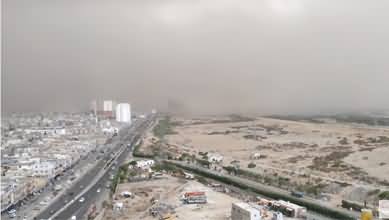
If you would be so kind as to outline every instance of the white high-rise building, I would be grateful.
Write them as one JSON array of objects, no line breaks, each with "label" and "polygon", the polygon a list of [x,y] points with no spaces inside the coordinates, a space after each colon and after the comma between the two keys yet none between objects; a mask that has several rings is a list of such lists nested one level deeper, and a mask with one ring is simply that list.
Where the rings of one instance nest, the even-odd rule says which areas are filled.
[{"label": "white high-rise building", "polygon": [[121,103],[116,106],[116,121],[120,122],[131,123],[131,111],[130,104],[126,103]]}]

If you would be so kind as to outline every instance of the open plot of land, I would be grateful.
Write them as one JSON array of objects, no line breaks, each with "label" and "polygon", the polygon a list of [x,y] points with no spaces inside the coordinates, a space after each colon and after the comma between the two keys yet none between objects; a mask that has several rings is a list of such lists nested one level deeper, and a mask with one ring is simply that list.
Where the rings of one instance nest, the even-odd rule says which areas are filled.
[{"label": "open plot of land", "polygon": [[389,147],[387,146],[388,147],[376,148],[378,149],[373,149],[370,151],[359,151],[349,155],[349,156],[345,158],[345,162],[352,164],[352,165],[357,167],[361,167],[369,173],[369,175],[385,179],[389,179]]},{"label": "open plot of land", "polygon": [[[225,219],[230,215],[231,203],[239,200],[222,193],[214,191],[210,188],[195,181],[187,181],[169,176],[163,179],[131,183],[119,184],[115,195],[114,196],[114,203],[119,202],[123,202],[124,205],[122,210],[118,211],[107,211],[104,219],[146,219],[144,220],[158,219],[149,214],[149,210],[151,207],[162,206],[170,208],[175,211],[171,215],[178,219],[186,220],[187,219]],[[185,205],[179,200],[184,193],[190,191],[204,191],[206,194],[208,199],[208,203],[199,205],[193,204]],[[124,198],[119,194],[124,191],[128,191],[135,195],[131,198]]]},{"label": "open plot of land", "polygon": [[[360,154],[369,153],[369,150],[380,148],[378,152],[382,154],[389,153],[389,142],[382,142],[375,143],[369,140],[380,136],[389,137],[389,129],[386,129],[363,126],[358,127],[344,124],[325,124],[299,122],[262,118],[248,122],[204,124],[185,124],[176,128],[177,135],[167,135],[168,144],[178,146],[192,150],[193,153],[214,151],[224,155],[224,164],[234,160],[238,160],[242,162],[251,160],[255,152],[265,156],[256,163],[283,168],[303,169],[310,165],[314,165],[314,158],[328,155],[333,152],[345,152],[338,158],[334,158],[342,161],[343,157],[350,156],[355,153]],[[378,178],[389,178],[389,175],[384,175],[380,172],[376,172],[371,169],[371,164],[367,163],[359,163],[350,159],[347,162],[360,168],[372,175]],[[389,166],[384,164],[386,158],[380,157],[372,157],[380,166],[381,170],[389,170]],[[336,178],[341,174],[334,169],[334,173],[328,171],[321,173],[325,176]]]},{"label": "open plot of land", "polygon": [[[341,199],[346,198],[348,194],[353,193],[355,188],[363,188],[367,191],[375,189],[387,190],[389,186],[389,162],[385,156],[389,154],[389,128],[354,124],[336,123],[330,120],[326,120],[322,123],[283,120],[268,118],[258,118],[246,120],[230,120],[226,118],[218,118],[206,117],[194,119],[178,118],[173,119],[176,125],[173,129],[175,134],[168,134],[163,137],[164,146],[158,149],[167,150],[177,157],[183,153],[201,157],[199,153],[216,153],[223,156],[222,166],[230,166],[231,162],[238,163],[241,168],[262,174],[280,175],[287,178],[292,188],[297,185],[312,185],[312,181],[322,188],[318,190],[310,190],[315,193],[322,192],[328,195],[325,200],[330,200],[332,204],[338,205]],[[159,140],[151,135],[149,139]],[[254,164],[249,169],[248,164]],[[261,155],[255,159],[254,155]],[[143,149],[148,149],[146,144]]]}]

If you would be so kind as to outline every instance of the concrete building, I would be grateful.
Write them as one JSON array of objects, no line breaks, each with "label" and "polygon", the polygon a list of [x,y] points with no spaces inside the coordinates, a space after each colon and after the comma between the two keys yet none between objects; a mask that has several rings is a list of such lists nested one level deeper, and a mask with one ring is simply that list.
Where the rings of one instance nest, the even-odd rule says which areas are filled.
[{"label": "concrete building", "polygon": [[50,161],[40,161],[36,163],[35,163],[32,168],[33,170],[33,176],[45,176],[49,178],[51,178],[55,176],[55,163],[54,163]]},{"label": "concrete building", "polygon": [[121,103],[117,105],[116,110],[116,121],[121,122],[127,123],[131,123],[131,111],[130,104],[126,103]]},{"label": "concrete building", "polygon": [[237,202],[232,204],[231,215],[231,219],[234,220],[261,220],[261,215],[259,207],[255,207],[255,205],[252,205],[248,203],[241,202]]},{"label": "concrete building", "polygon": [[112,113],[113,109],[113,101],[109,100],[107,100],[103,102],[103,111],[111,111]]},{"label": "concrete building", "polygon": [[155,164],[154,160],[139,160],[138,162],[137,160],[136,167],[139,168],[144,169],[148,169]]},{"label": "concrete building", "polygon": [[278,200],[272,204],[272,207],[274,210],[282,212],[285,216],[289,217],[298,218],[305,218],[307,214],[307,209],[304,207],[286,201],[280,200]]},{"label": "concrete building", "polygon": [[96,113],[99,117],[100,118],[113,118],[115,113],[114,110],[115,105],[115,101],[111,100],[105,100],[103,101],[99,100],[95,100],[91,102],[90,108],[92,112]]},{"label": "concrete building", "polygon": [[272,218],[272,220],[283,220],[283,214],[280,212],[274,212]]},{"label": "concrete building", "polygon": [[104,101],[103,102],[103,112],[105,116],[109,118],[113,118],[114,116],[114,105],[115,105],[114,101],[110,100],[106,100]]},{"label": "concrete building", "polygon": [[53,136],[54,135],[65,135],[66,133],[66,128],[62,127],[45,127],[37,128],[39,127],[35,127],[33,128],[25,129],[24,133],[25,132],[27,134],[38,133],[38,134],[46,136],[49,135]]}]

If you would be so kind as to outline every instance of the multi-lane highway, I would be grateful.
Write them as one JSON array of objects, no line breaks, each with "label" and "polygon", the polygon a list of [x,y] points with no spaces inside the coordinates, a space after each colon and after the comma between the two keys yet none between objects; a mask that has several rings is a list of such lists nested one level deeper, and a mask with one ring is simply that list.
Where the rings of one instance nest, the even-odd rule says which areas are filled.
[{"label": "multi-lane highway", "polygon": [[[90,206],[98,200],[100,194],[105,193],[110,190],[106,185],[110,183],[109,176],[117,172],[118,168],[130,154],[132,150],[132,146],[136,143],[138,139],[154,120],[154,116],[150,115],[144,119],[139,119],[130,126],[120,130],[119,135],[113,139],[114,147],[112,151],[107,153],[91,170],[69,189],[61,197],[51,204],[42,212],[33,219],[61,219],[59,220],[71,219],[74,215],[78,220],[86,214]],[[85,201],[78,201],[83,197]]]}]

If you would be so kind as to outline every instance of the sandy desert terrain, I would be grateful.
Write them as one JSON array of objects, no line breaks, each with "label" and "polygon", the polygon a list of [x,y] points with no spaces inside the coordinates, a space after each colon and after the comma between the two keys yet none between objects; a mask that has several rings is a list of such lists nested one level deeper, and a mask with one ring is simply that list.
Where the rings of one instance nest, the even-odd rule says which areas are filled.
[{"label": "sandy desert terrain", "polygon": [[[307,185],[313,182],[319,185],[321,194],[326,195],[324,199],[334,205],[338,205],[342,199],[350,199],[350,195],[360,194],[360,197],[351,196],[355,201],[363,201],[371,191],[378,189],[387,190],[389,186],[389,128],[354,124],[338,123],[328,120],[322,123],[282,120],[270,118],[257,118],[241,122],[229,122],[227,118],[218,118],[208,117],[192,119],[176,117],[172,119],[175,123],[174,134],[167,135],[163,138],[164,148],[175,154],[186,153],[198,156],[203,153],[221,155],[223,159],[219,166],[227,166],[238,163],[241,169],[246,169],[261,174],[286,176],[292,187],[298,185]],[[156,138],[150,132],[142,149],[146,150],[155,143]],[[255,164],[255,167],[248,168],[248,164]]]}]

